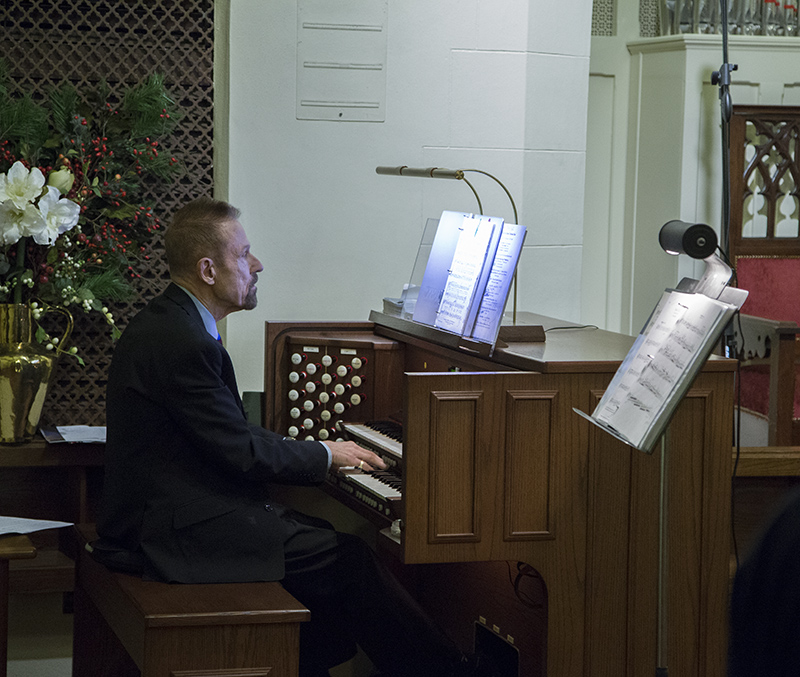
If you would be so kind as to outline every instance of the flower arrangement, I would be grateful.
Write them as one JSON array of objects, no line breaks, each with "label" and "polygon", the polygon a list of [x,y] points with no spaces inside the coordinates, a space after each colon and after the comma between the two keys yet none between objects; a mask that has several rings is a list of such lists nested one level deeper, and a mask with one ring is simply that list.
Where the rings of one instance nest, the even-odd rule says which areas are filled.
[{"label": "flower arrangement", "polygon": [[[161,146],[163,138],[174,129],[180,114],[165,88],[162,76],[153,74],[115,99],[104,82],[82,98],[70,83],[54,89],[45,102],[38,102],[29,94],[14,98],[9,92],[6,64],[0,60],[0,303],[28,303],[37,319],[48,305],[101,313],[110,326],[115,339],[119,333],[108,304],[131,297],[139,266],[147,264],[147,244],[162,225],[144,197],[147,188],[156,181],[169,182],[181,170],[175,157]],[[60,349],[40,326],[36,338],[50,349]]]}]

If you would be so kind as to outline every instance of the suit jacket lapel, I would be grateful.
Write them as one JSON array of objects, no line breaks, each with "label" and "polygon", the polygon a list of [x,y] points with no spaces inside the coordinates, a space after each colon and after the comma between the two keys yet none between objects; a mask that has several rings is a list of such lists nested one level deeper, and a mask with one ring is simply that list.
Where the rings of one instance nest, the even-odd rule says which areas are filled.
[{"label": "suit jacket lapel", "polygon": [[244,406],[239,394],[232,362],[230,356],[224,346],[209,334],[192,299],[176,284],[171,283],[164,292],[164,296],[174,302],[184,310],[192,319],[196,323],[198,332],[221,352],[222,358],[222,371],[220,375],[235,399],[240,410],[244,416]]}]

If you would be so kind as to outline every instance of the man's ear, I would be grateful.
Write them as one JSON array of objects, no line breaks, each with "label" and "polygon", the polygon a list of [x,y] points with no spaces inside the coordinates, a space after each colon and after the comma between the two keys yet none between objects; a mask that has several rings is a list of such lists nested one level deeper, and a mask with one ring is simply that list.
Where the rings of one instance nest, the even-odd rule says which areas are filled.
[{"label": "man's ear", "polygon": [[207,256],[198,261],[197,266],[198,274],[201,280],[207,284],[211,285],[215,284],[216,272],[213,260]]}]

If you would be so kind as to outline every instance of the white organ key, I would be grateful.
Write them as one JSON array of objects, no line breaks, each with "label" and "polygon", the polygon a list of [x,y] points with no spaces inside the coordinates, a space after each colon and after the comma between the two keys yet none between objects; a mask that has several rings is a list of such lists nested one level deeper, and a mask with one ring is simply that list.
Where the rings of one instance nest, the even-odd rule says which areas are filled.
[{"label": "white organ key", "polygon": [[383,499],[395,499],[403,497],[401,492],[393,488],[371,475],[356,473],[347,473],[348,479],[353,482],[358,484],[372,493]]},{"label": "white organ key", "polygon": [[366,444],[370,444],[377,448],[392,454],[399,458],[402,458],[403,448],[403,444],[363,424],[342,422],[342,426],[346,432],[350,433],[352,439],[357,442],[362,439]]}]

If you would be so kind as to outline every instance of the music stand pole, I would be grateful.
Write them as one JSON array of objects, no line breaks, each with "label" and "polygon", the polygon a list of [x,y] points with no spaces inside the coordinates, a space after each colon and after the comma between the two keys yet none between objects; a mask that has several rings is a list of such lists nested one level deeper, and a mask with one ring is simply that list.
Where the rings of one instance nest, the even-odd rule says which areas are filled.
[{"label": "music stand pole", "polygon": [[660,444],[661,448],[660,471],[659,504],[659,523],[658,578],[657,601],[658,612],[657,625],[657,658],[656,677],[668,677],[667,661],[668,657],[668,496],[668,442],[669,426],[661,435]]}]

